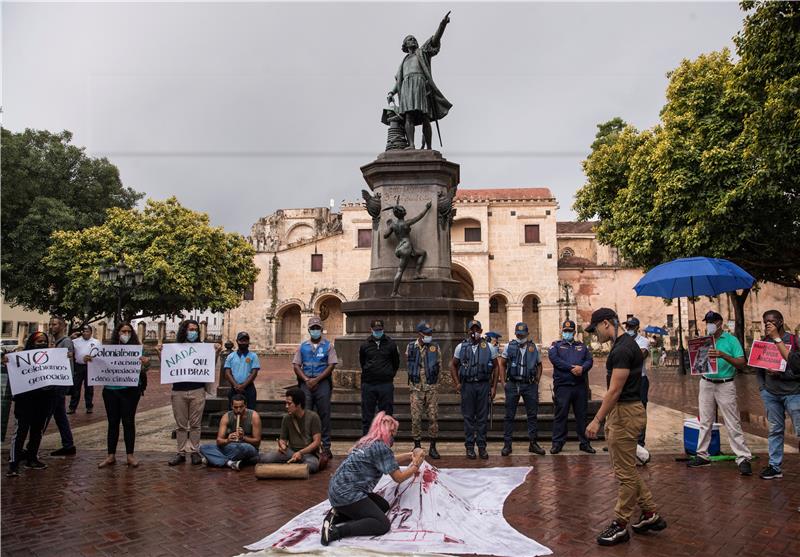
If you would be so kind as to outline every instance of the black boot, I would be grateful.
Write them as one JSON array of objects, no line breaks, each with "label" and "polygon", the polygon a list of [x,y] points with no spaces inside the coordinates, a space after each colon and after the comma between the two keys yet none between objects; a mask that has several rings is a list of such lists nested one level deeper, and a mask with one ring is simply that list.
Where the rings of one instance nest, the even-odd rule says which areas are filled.
[{"label": "black boot", "polygon": [[509,456],[512,452],[512,447],[511,443],[505,443],[501,451],[501,456]]},{"label": "black boot", "polygon": [[429,449],[428,454],[429,455],[431,459],[440,459],[440,455],[436,447],[436,442],[435,440],[431,440]]},{"label": "black boot", "polygon": [[421,448],[421,439],[414,439],[414,449]]}]

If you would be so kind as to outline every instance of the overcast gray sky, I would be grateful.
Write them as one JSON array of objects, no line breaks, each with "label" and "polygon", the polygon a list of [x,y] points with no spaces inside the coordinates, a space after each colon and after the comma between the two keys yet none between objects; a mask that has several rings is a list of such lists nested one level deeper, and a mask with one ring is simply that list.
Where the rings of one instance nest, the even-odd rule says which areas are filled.
[{"label": "overcast gray sky", "polygon": [[668,72],[684,58],[729,46],[743,19],[736,3],[310,3],[54,4],[2,3],[2,89],[5,127],[18,132],[26,127],[74,131],[74,143],[86,146],[89,154],[106,156],[120,168],[124,183],[158,200],[174,194],[187,206],[210,214],[212,223],[247,235],[253,222],[278,208],[319,206],[357,199],[364,183],[359,168],[383,150],[387,131],[378,118],[402,55],[400,43],[407,33],[427,40],[446,11],[453,10],[440,53],[433,61],[433,78],[455,107],[441,123],[444,156],[461,165],[461,187],[549,187],[560,201],[559,220],[571,220],[573,195],[584,180],[580,163],[587,153],[598,123],[619,115],[641,129],[653,125],[663,104]]}]

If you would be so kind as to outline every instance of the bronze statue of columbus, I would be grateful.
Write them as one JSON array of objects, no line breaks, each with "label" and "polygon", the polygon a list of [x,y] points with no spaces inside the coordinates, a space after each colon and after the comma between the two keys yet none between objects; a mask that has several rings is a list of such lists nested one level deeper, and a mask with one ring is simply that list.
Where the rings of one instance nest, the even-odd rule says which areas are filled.
[{"label": "bronze statue of columbus", "polygon": [[391,106],[395,93],[399,96],[398,113],[404,119],[405,131],[408,142],[408,149],[414,149],[415,126],[422,125],[423,131],[423,148],[432,149],[432,133],[431,122],[436,122],[447,115],[452,105],[444,96],[433,81],[431,71],[431,58],[439,52],[441,38],[447,25],[450,21],[448,12],[440,23],[436,33],[420,47],[414,35],[409,35],[403,40],[402,49],[406,54],[395,77],[395,85],[386,98]]}]

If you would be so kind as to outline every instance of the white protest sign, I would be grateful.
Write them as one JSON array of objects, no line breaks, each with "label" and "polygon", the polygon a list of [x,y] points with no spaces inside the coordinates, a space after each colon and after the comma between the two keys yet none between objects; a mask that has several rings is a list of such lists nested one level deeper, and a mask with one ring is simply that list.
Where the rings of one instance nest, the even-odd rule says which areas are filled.
[{"label": "white protest sign", "polygon": [[110,386],[135,387],[139,384],[140,373],[142,368],[141,358],[143,351],[143,345],[103,345],[90,348],[89,355],[93,358],[88,364],[88,385],[93,386],[97,385]]},{"label": "white protest sign", "polygon": [[72,386],[73,382],[72,374],[67,348],[51,348],[49,349],[39,349],[8,353],[8,373],[11,392],[15,395],[48,386]]},{"label": "white protest sign", "polygon": [[169,384],[179,382],[197,382],[210,383],[215,381],[215,348],[212,343],[176,343],[163,345],[161,356],[161,384]]}]

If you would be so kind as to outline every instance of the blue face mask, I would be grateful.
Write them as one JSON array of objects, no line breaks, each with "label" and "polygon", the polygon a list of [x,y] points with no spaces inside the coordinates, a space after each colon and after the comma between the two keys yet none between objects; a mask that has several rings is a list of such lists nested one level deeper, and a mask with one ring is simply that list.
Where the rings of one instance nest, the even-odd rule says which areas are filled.
[{"label": "blue face mask", "polygon": [[562,336],[563,340],[571,342],[574,338],[574,332],[562,332]]},{"label": "blue face mask", "polygon": [[626,334],[632,337],[635,337],[637,334],[638,333],[634,330],[626,330]]},{"label": "blue face mask", "polygon": [[319,329],[309,329],[310,337],[312,340],[316,340],[320,339],[322,335],[322,331]]},{"label": "blue face mask", "polygon": [[190,342],[195,342],[199,339],[199,335],[198,331],[191,330],[193,331],[187,331],[187,341]]},{"label": "blue face mask", "polygon": [[373,337],[377,339],[381,339],[384,335],[384,331],[382,330],[373,330],[372,333]]}]

